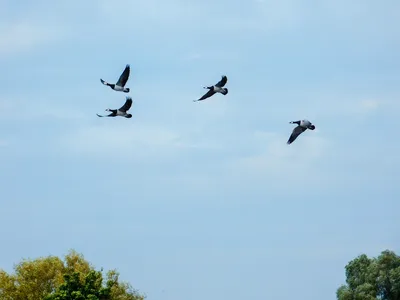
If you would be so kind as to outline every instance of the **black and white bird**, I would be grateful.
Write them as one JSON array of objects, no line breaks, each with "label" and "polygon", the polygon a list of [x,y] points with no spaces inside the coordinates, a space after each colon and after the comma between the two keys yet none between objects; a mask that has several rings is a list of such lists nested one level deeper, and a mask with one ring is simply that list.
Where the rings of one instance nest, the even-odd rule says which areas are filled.
[{"label": "black and white bird", "polygon": [[131,118],[132,116],[132,114],[128,114],[127,112],[131,107],[132,103],[132,99],[130,97],[126,97],[126,101],[124,105],[121,108],[117,109],[107,109],[104,111],[109,111],[112,113],[108,115],[101,115],[97,114],[98,117],[114,117],[119,116],[127,118]]},{"label": "black and white bird", "polygon": [[193,100],[194,102],[199,101],[201,101],[212,96],[216,93],[220,93],[224,95],[228,94],[228,89],[224,87],[227,82],[227,77],[224,75],[223,75],[221,80],[216,84],[212,86],[205,87],[203,88],[210,90],[200,98],[196,100]]},{"label": "black and white bird", "polygon": [[290,144],[294,142],[299,135],[308,129],[313,130],[315,129],[315,125],[314,125],[308,120],[305,119],[303,120],[288,122],[291,124],[298,124],[298,126],[294,128],[291,135],[290,136],[288,142],[287,140],[287,144]]},{"label": "black and white bird", "polygon": [[101,83],[108,86],[112,89],[116,91],[119,91],[127,93],[131,90],[129,88],[125,88],[125,86],[129,78],[130,72],[130,66],[131,65],[127,64],[124,70],[120,76],[116,84],[111,84],[107,82],[102,79],[100,79]]}]

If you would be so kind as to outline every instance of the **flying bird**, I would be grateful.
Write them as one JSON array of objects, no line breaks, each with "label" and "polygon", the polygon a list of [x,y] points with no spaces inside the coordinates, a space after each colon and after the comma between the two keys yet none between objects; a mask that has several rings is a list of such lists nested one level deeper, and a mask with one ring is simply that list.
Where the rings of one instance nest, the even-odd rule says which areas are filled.
[{"label": "flying bird", "polygon": [[119,91],[127,93],[131,90],[129,88],[125,88],[125,86],[129,78],[130,72],[130,66],[131,65],[127,64],[124,70],[120,76],[116,84],[111,84],[107,82],[102,79],[100,79],[101,83],[108,86],[112,89],[116,91]]},{"label": "flying bird", "polygon": [[294,128],[291,135],[290,136],[288,142],[287,140],[287,144],[290,144],[294,142],[299,135],[308,129],[313,130],[315,129],[315,125],[314,125],[309,121],[305,119],[306,120],[302,120],[289,122],[291,124],[298,124],[298,126]]},{"label": "flying bird", "polygon": [[101,115],[97,114],[98,117],[114,117],[119,116],[127,118],[131,118],[132,116],[132,114],[128,114],[127,112],[131,107],[132,103],[132,99],[130,97],[126,97],[126,101],[124,105],[121,108],[117,109],[107,109],[104,111],[109,111],[112,113],[108,115]]},{"label": "flying bird", "polygon": [[227,82],[227,77],[224,75],[223,75],[221,80],[216,84],[212,86],[205,87],[203,88],[210,90],[200,98],[196,100],[193,100],[194,102],[199,101],[201,101],[212,96],[216,93],[220,93],[224,95],[228,94],[228,89],[224,87]]}]

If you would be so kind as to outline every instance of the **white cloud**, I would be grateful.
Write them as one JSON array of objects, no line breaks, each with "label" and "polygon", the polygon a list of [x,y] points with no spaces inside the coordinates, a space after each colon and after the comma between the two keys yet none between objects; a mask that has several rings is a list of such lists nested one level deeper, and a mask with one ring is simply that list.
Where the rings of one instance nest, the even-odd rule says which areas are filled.
[{"label": "white cloud", "polygon": [[117,156],[124,160],[133,160],[147,158],[158,159],[162,159],[179,155],[180,151],[192,148],[206,148],[209,146],[205,143],[190,143],[178,132],[160,126],[144,124],[127,123],[125,119],[119,118],[112,118],[108,119],[99,119],[103,124],[78,129],[77,131],[71,132],[60,139],[60,144],[62,148],[70,153],[81,155],[87,155],[101,157],[105,156],[110,157]]},{"label": "white cloud", "polygon": [[320,174],[319,167],[324,158],[328,153],[332,144],[329,140],[318,136],[318,129],[304,133],[293,143],[287,146],[286,142],[290,133],[286,136],[280,134],[264,132],[257,132],[253,134],[253,138],[251,143],[252,153],[231,160],[227,163],[226,167],[235,178],[241,182],[245,181],[251,185],[258,185],[261,181],[268,185],[269,189],[286,187],[290,186],[293,190],[315,180],[323,180],[323,178],[318,178],[318,174]]},{"label": "white cloud", "polygon": [[5,98],[6,97],[0,97],[0,110],[3,111],[7,111],[11,110],[15,107],[16,109],[16,107],[13,101],[10,100]]},{"label": "white cloud", "polygon": [[[105,0],[99,2],[99,11],[105,16],[113,20],[120,20],[125,22],[127,18],[131,18],[134,23],[144,18],[150,20],[152,19],[161,22],[170,21],[175,22],[179,22],[182,18],[191,16],[195,11],[195,6],[186,1],[176,0],[167,2],[151,0],[134,1],[126,0],[116,0],[112,2]],[[115,9],[115,7],[123,7],[123,10]]]},{"label": "white cloud", "polygon": [[358,115],[363,115],[367,116],[370,113],[375,111],[381,107],[384,103],[383,101],[371,99],[365,99],[361,100],[356,98],[355,99],[347,98],[348,99],[336,101],[336,109],[332,108],[331,112],[338,110],[336,113],[351,115],[357,116]]},{"label": "white cloud", "polygon": [[374,100],[370,99],[371,100],[365,100],[361,101],[361,106],[363,109],[368,111],[375,110],[379,107],[380,103],[378,100]]},{"label": "white cloud", "polygon": [[287,136],[285,136],[279,134],[258,132],[254,134],[258,142],[255,143],[256,149],[261,149],[260,153],[255,154],[244,157],[238,160],[238,164],[242,166],[243,168],[255,173],[264,172],[269,169],[276,168],[278,172],[284,172],[302,167],[306,164],[316,164],[323,155],[329,144],[326,140],[317,136],[312,136],[318,134],[317,129],[313,131],[307,131],[298,137],[295,142],[288,146],[286,142],[290,134],[290,131]]},{"label": "white cloud", "polygon": [[[114,2],[104,0],[99,3],[99,10],[102,15],[113,22],[125,22],[128,17],[133,23],[142,25],[143,21],[152,22],[151,30],[158,31],[164,31],[168,28],[175,27],[179,28],[179,34],[183,31],[198,30],[212,32],[219,32],[223,35],[251,34],[255,30],[275,30],[297,24],[300,20],[306,20],[302,6],[296,1],[291,0],[273,1],[255,1],[244,3],[241,1],[221,1],[217,3],[214,1],[202,1],[204,2],[176,0],[165,2],[153,0],[141,0],[136,1],[126,0],[117,0]],[[124,7],[124,10],[115,10],[115,7]],[[169,32],[168,37],[175,33]],[[161,26],[156,26],[156,24],[161,23]]]},{"label": "white cloud", "polygon": [[190,53],[183,57],[183,60],[186,61],[192,61],[202,59],[205,57],[202,54],[198,53]]},{"label": "white cloud", "polygon": [[17,21],[13,23],[4,23],[0,24],[0,56],[8,56],[30,51],[36,47],[42,45],[59,38],[62,34],[56,24],[40,25],[39,24],[26,21]]},{"label": "white cloud", "polygon": [[0,138],[0,147],[5,147],[9,145],[9,142],[5,140],[1,140]]},{"label": "white cloud", "polygon": [[85,114],[77,109],[72,108],[66,103],[48,104],[53,102],[46,98],[38,99],[34,101],[27,101],[21,98],[17,97],[0,97],[0,110],[5,111],[18,111],[18,114],[7,114],[2,117],[2,120],[34,120],[40,118],[45,118],[62,119],[66,120],[71,119],[83,119],[85,116]]},{"label": "white cloud", "polygon": [[264,29],[272,30],[274,29],[291,27],[296,25],[305,20],[304,4],[299,3],[299,1],[287,0],[279,1],[257,0],[258,4],[256,8],[260,17],[259,22]]},{"label": "white cloud", "polygon": [[308,93],[312,96],[302,98],[296,103],[292,103],[290,109],[293,111],[298,111],[300,116],[308,117],[311,121],[317,122],[317,120],[328,120],[333,117],[347,117],[351,118],[362,117],[366,117],[371,113],[376,111],[379,109],[388,109],[391,107],[395,107],[395,102],[384,96],[380,99],[368,98],[368,96],[360,95],[353,93],[350,91],[341,91],[339,92],[332,89],[322,89],[319,91],[305,91],[305,94]]}]

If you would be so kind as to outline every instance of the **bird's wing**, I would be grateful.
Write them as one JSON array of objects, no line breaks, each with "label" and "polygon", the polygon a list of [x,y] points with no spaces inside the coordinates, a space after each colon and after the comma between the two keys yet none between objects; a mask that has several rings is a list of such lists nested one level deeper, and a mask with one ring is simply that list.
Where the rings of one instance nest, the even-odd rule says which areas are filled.
[{"label": "bird's wing", "polygon": [[227,82],[227,76],[223,75],[222,78],[215,86],[219,87],[223,87]]},{"label": "bird's wing", "polygon": [[214,91],[210,89],[209,91],[200,98],[197,100],[194,101],[200,101],[210,97],[214,95],[215,93]]},{"label": "bird's wing", "polygon": [[123,72],[119,78],[118,83],[117,81],[116,85],[123,87],[125,86],[128,80],[130,73],[130,66],[128,63],[125,68]]},{"label": "bird's wing", "polygon": [[306,130],[306,128],[299,126],[298,126],[294,128],[290,137],[289,136],[289,141],[288,139],[287,144],[290,144],[295,141],[298,136]]},{"label": "bird's wing", "polygon": [[108,115],[103,115],[95,114],[99,117],[112,117],[113,115],[113,113],[112,113]]},{"label": "bird's wing", "polygon": [[122,112],[126,112],[131,108],[132,102],[132,100],[129,96],[128,98],[127,96],[126,101],[123,106],[118,110]]}]

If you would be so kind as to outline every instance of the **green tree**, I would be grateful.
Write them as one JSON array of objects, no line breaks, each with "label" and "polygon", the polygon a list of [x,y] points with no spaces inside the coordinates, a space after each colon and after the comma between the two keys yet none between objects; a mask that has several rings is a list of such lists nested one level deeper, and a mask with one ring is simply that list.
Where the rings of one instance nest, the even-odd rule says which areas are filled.
[{"label": "green tree", "polygon": [[[75,288],[85,296],[91,291],[93,295],[100,298],[75,298],[78,299],[95,299],[128,300],[142,300],[145,298],[134,290],[129,283],[119,282],[119,273],[115,270],[109,271],[106,275],[106,283],[103,287],[103,277],[101,271],[96,271],[92,265],[80,254],[72,250],[64,257],[64,261],[56,256],[51,256],[39,258],[32,260],[23,260],[14,266],[14,274],[9,274],[0,268],[0,299],[5,300],[34,300],[43,299],[50,296],[60,296],[62,291],[70,291]],[[48,298],[51,299],[59,299],[57,298]]]},{"label": "green tree", "polygon": [[342,285],[337,291],[337,298],[340,300],[400,300],[400,257],[391,251],[387,250],[381,253],[381,255],[376,258],[369,258],[364,254],[357,257],[346,265],[346,285]]},{"label": "green tree", "polygon": [[119,274],[114,270],[107,272],[107,281],[105,285],[103,285],[103,277],[100,271],[91,270],[85,275],[79,272],[64,275],[64,283],[60,285],[58,290],[44,298],[44,300],[142,300],[145,298],[139,295],[133,290],[129,284],[125,283],[120,283],[118,279]]},{"label": "green tree", "polygon": [[111,300],[111,286],[108,284],[105,288],[102,284],[102,280],[103,280],[101,272],[95,271],[91,271],[81,278],[81,273],[75,272],[72,274],[68,274],[64,275],[65,282],[58,288],[56,292],[44,298],[46,300]]}]

